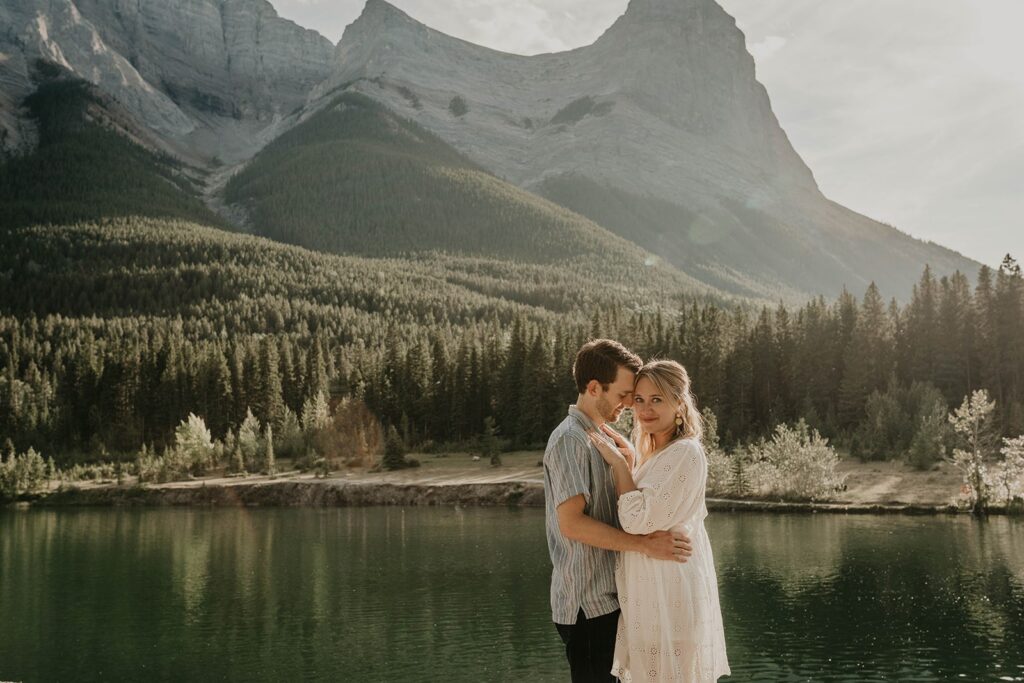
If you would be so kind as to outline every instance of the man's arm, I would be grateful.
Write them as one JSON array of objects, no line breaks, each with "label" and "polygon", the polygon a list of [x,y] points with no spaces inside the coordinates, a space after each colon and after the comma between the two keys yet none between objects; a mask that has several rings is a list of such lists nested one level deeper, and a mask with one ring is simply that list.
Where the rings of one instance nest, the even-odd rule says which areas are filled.
[{"label": "man's arm", "polygon": [[676,532],[660,531],[644,535],[633,535],[594,519],[584,512],[585,500],[583,495],[577,495],[566,500],[557,507],[559,529],[566,538],[607,550],[641,552],[655,559],[685,562],[692,553],[692,549],[689,539],[684,535]]}]

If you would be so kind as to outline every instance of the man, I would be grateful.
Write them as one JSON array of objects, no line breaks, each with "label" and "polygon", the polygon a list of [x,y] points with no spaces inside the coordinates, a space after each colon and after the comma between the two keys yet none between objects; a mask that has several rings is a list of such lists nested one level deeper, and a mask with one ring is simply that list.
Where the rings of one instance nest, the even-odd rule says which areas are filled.
[{"label": "man", "polygon": [[[641,552],[658,559],[684,562],[692,553],[688,537],[663,530],[642,536],[626,534],[618,527],[616,490],[608,466],[587,436],[594,431],[612,438],[612,431],[606,423],[615,422],[625,408],[631,407],[634,378],[642,363],[639,357],[614,340],[600,339],[586,342],[575,357],[573,373],[579,394],[575,405],[569,407],[568,416],[551,434],[544,457],[547,542],[553,566],[551,589],[552,618],[565,645],[573,682],[616,680],[610,675],[619,610],[614,577],[616,551]],[[615,442],[631,458],[627,443],[619,437]]]}]

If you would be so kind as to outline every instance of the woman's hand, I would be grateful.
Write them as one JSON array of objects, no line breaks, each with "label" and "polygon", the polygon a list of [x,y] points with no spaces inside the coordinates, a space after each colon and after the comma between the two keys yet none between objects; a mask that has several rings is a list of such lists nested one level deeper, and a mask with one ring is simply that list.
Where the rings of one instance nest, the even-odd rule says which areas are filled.
[{"label": "woman's hand", "polygon": [[602,424],[600,428],[603,433],[612,439],[631,470],[633,469],[636,463],[636,453],[629,441],[624,438],[620,433],[606,424]]},{"label": "woman's hand", "polygon": [[[632,461],[627,459],[627,455],[621,450],[619,446],[611,441],[609,437],[595,431],[589,431],[588,435],[591,441],[603,458],[611,467],[618,497],[637,488],[632,476]],[[627,452],[632,453],[631,447]]]},{"label": "woman's hand", "polygon": [[596,432],[592,431],[587,433],[592,443],[596,448],[607,464],[613,467],[625,465],[627,468],[631,468],[631,464],[626,458],[619,448],[602,435]]}]

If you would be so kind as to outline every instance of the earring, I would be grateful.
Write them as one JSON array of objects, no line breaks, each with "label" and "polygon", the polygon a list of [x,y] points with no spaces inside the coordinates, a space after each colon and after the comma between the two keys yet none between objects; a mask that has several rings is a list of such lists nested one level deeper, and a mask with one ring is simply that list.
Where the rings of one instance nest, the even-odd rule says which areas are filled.
[{"label": "earring", "polygon": [[676,426],[680,426],[683,424],[683,420],[681,416],[677,414],[675,421]]}]

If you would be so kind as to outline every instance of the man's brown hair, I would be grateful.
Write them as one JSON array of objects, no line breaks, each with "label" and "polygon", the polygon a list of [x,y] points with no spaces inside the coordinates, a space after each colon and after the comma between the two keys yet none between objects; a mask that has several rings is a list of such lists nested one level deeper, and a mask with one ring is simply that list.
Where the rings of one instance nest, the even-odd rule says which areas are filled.
[{"label": "man's brown hair", "polygon": [[618,342],[610,339],[593,339],[585,343],[578,351],[573,366],[573,374],[579,394],[584,393],[590,381],[597,380],[607,392],[608,385],[614,382],[620,366],[625,367],[635,373],[639,371],[643,365],[641,359]]}]

